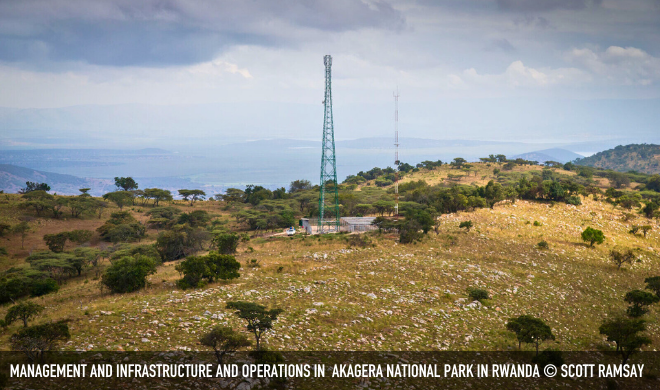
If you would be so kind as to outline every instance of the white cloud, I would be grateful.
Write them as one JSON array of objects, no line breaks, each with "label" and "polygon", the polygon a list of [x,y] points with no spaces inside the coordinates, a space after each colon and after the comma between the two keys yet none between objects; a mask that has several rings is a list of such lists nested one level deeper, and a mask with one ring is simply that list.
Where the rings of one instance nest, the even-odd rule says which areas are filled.
[{"label": "white cloud", "polygon": [[474,85],[480,85],[494,87],[521,88],[548,87],[548,86],[564,84],[574,84],[589,80],[589,77],[583,72],[574,68],[542,68],[538,69],[526,66],[522,61],[518,60],[513,62],[507,67],[503,73],[497,74],[479,74],[475,68],[471,68],[464,70],[460,76],[456,75],[451,75],[453,82],[457,84],[456,79],[458,78]]},{"label": "white cloud", "polygon": [[565,56],[568,61],[578,65],[588,70],[598,76],[604,81],[614,84],[631,85],[650,85],[660,81],[660,58],[655,57],[644,51],[638,48],[632,47],[609,46],[605,51],[596,51],[589,49],[574,49],[568,52]]}]

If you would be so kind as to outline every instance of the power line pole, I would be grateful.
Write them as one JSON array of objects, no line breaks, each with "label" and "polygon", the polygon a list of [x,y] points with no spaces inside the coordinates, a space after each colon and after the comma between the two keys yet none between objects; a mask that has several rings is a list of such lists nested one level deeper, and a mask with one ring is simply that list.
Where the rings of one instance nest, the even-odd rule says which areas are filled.
[{"label": "power line pole", "polygon": [[395,210],[394,214],[397,215],[399,214],[399,206],[398,208],[399,200],[398,184],[399,176],[399,172],[398,168],[400,164],[398,153],[399,146],[398,133],[398,97],[399,99],[398,86],[397,91],[393,94],[395,101],[395,144],[394,142],[395,150],[395,181],[394,185],[395,193]]},{"label": "power line pole", "polygon": [[321,168],[320,177],[319,210],[319,233],[322,234],[328,232],[339,232],[340,219],[339,212],[335,149],[332,107],[331,78],[331,73],[332,57],[329,55],[324,56],[325,74],[325,98],[323,102],[324,106],[324,115]]}]

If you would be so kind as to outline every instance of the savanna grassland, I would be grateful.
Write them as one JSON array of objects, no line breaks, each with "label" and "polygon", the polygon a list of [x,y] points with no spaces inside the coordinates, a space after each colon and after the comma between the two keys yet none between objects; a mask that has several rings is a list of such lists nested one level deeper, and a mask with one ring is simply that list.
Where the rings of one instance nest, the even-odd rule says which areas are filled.
[{"label": "savanna grassland", "polygon": [[[202,288],[182,290],[175,283],[181,276],[174,267],[183,260],[164,261],[148,279],[148,287],[132,293],[114,294],[102,286],[99,275],[110,263],[105,257],[100,264],[64,281],[57,292],[28,299],[46,307],[34,323],[67,319],[72,338],[60,347],[65,350],[121,350],[130,351],[207,349],[199,343],[200,336],[216,325],[225,325],[245,333],[245,323],[225,308],[227,301],[244,300],[284,310],[262,342],[271,350],[510,350],[518,348],[514,333],[506,331],[506,320],[526,313],[542,319],[552,328],[555,339],[542,345],[561,350],[598,350],[611,348],[597,329],[608,314],[626,309],[623,297],[629,290],[644,289],[644,279],[660,274],[660,227],[657,219],[649,219],[637,213],[641,205],[627,209],[605,201],[603,196],[580,195],[580,206],[561,202],[522,200],[500,200],[491,207],[480,207],[437,215],[435,227],[413,243],[401,244],[395,231],[286,237],[276,228],[251,232],[237,213],[253,205],[232,205],[225,201],[171,202],[167,204],[185,211],[204,210],[223,228],[248,232],[249,240],[240,243],[235,257],[242,265],[237,279],[212,283]],[[0,242],[8,251],[1,261],[2,270],[25,266],[25,258],[34,251],[47,249],[42,235],[77,229],[97,230],[117,207],[111,205],[100,217],[64,218],[35,217],[29,221],[34,230],[28,233],[21,249],[21,237],[8,233]],[[406,174],[401,182],[427,181],[429,185],[484,185],[494,178],[493,165],[476,163],[468,173],[445,166]],[[0,220],[13,225],[27,212],[17,206],[23,200],[19,194],[4,194],[0,196]],[[660,309],[656,303],[645,317],[652,344],[644,349],[655,350],[660,346]],[[610,250],[633,249],[637,260],[618,268],[610,259]],[[602,245],[590,246],[580,238],[586,226],[601,230],[606,237]],[[147,223],[150,205],[124,206],[141,223]],[[369,191],[386,196],[389,185],[377,189],[370,180],[353,187],[352,192]],[[472,287],[484,288],[490,292],[490,299],[471,302],[466,291]],[[9,336],[23,325],[14,322],[0,335],[0,349],[9,350]],[[541,173],[542,166],[518,166],[510,174]],[[160,231],[151,227],[137,245],[152,244]],[[104,250],[112,246],[95,236],[86,245]],[[651,225],[646,235],[629,233],[633,225]],[[607,178],[594,178],[593,187],[605,190],[610,184]],[[473,222],[470,231],[458,227],[464,220]],[[633,182],[621,191],[632,192],[638,183]],[[568,177],[576,173],[555,169]],[[548,248],[537,245],[544,240]],[[68,242],[67,251],[76,246]],[[9,306],[0,309],[1,317]]]}]

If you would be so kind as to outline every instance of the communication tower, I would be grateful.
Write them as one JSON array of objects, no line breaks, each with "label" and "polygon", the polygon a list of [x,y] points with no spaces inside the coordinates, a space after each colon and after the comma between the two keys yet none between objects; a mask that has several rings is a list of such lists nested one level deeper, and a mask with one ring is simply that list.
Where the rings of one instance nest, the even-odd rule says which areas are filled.
[{"label": "communication tower", "polygon": [[332,232],[339,232],[340,223],[336,166],[334,134],[332,107],[331,78],[331,72],[332,58],[329,54],[324,56],[325,74],[325,85],[324,114],[321,169],[320,174],[319,213],[319,217],[318,226],[320,234]]}]

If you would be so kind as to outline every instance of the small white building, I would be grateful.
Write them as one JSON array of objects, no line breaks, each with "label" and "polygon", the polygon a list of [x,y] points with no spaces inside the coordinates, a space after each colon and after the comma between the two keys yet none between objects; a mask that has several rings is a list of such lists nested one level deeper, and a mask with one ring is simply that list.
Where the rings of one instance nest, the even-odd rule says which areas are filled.
[{"label": "small white building", "polygon": [[[371,223],[375,220],[375,217],[340,217],[340,232],[363,232],[375,230],[378,228]],[[304,229],[309,235],[318,234],[318,219],[304,218],[300,220],[300,227]]]}]

